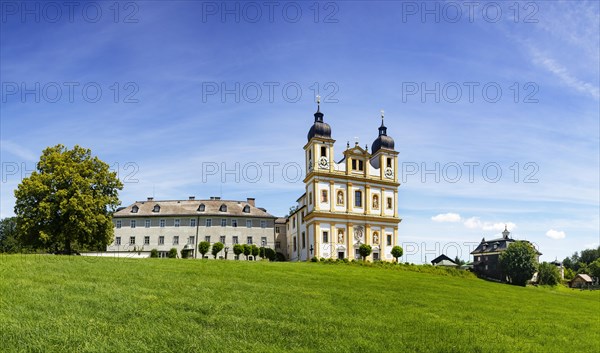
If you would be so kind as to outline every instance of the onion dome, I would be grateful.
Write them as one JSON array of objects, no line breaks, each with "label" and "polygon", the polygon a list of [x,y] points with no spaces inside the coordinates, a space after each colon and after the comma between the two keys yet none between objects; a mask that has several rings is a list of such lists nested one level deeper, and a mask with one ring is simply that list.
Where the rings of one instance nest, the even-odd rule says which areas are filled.
[{"label": "onion dome", "polygon": [[[308,133],[307,137],[309,141],[314,137],[331,138],[331,126],[323,121],[323,113],[320,112],[320,104],[318,104],[318,108],[316,113],[314,114],[315,120],[313,125],[310,129]],[[321,103],[318,96],[318,103]]]},{"label": "onion dome", "polygon": [[379,135],[372,145],[371,149],[371,153],[374,154],[378,152],[382,148],[387,149],[394,150],[394,139],[387,135],[387,128],[384,124],[384,116],[382,110],[382,123],[379,129]]}]

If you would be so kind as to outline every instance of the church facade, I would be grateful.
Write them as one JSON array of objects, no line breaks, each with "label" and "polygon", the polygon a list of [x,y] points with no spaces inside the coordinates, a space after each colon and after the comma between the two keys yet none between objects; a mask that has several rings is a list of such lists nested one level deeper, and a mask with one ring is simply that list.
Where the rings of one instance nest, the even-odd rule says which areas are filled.
[{"label": "church facade", "polygon": [[308,133],[307,143],[304,147],[305,163],[304,194],[298,198],[296,209],[288,218],[286,226],[288,258],[292,261],[307,261],[313,257],[339,259],[360,259],[358,251],[361,244],[370,244],[373,250],[368,260],[392,260],[391,249],[398,243],[398,225],[401,221],[398,215],[398,153],[394,148],[394,141],[387,133],[382,114],[382,121],[377,138],[373,141],[370,153],[368,147],[362,148],[356,143],[352,148],[348,142],[343,153],[343,158],[336,162],[334,158],[334,147],[335,141],[332,137],[331,128],[325,121],[319,106],[314,116],[314,122]]}]

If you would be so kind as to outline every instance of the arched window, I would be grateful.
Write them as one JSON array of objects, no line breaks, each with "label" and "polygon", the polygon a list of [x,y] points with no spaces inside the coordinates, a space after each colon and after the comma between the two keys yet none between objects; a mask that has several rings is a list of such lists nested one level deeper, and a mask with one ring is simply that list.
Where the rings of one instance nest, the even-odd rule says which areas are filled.
[{"label": "arched window", "polygon": [[251,206],[247,205],[245,207],[244,205],[243,212],[246,213],[250,213],[250,207]]},{"label": "arched window", "polygon": [[198,208],[199,213],[200,212],[204,212],[205,210],[205,206],[204,204],[200,204]]},{"label": "arched window", "polygon": [[155,205],[153,208],[153,212],[160,212],[160,207],[159,205]]},{"label": "arched window", "polygon": [[224,204],[222,204],[219,209],[220,212],[227,212],[227,206]]},{"label": "arched window", "polygon": [[140,208],[136,205],[134,205],[131,210],[132,213],[138,213],[139,209]]}]

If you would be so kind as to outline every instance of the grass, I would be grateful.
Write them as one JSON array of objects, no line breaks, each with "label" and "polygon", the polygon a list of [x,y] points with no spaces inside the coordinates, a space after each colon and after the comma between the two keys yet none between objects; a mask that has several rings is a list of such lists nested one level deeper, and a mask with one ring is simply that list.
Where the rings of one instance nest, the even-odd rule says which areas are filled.
[{"label": "grass", "polygon": [[590,292],[564,288],[518,287],[488,282],[479,279],[447,276],[396,269],[313,263],[281,263],[229,261],[157,259],[119,259],[28,255],[0,256],[0,352],[153,352],[162,351],[195,352],[267,351],[330,352],[558,352],[562,351],[585,352],[600,351],[600,291]]}]

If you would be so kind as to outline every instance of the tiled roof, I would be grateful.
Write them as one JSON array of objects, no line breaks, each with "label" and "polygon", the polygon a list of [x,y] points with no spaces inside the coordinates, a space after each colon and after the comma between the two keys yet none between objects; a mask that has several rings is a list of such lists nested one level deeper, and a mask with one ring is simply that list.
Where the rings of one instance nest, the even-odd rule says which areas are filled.
[{"label": "tiled roof", "polygon": [[591,277],[589,275],[585,274],[579,274],[575,276],[575,278],[579,277],[583,279],[586,282],[593,282]]},{"label": "tiled roof", "polygon": [[[219,200],[148,200],[146,201],[138,201],[114,213],[113,217],[136,217],[188,215],[200,216],[205,215],[232,216],[269,218],[275,219],[276,217],[270,214],[263,209],[251,205],[245,201]],[[226,205],[227,211],[221,213],[220,209],[222,205]],[[243,212],[245,206],[249,206],[249,213]],[[204,204],[204,211],[199,211],[199,205]],[[154,211],[155,206],[159,206],[160,210],[157,212]],[[135,207],[139,208],[137,212],[131,212]]]},{"label": "tiled roof", "polygon": [[439,263],[445,260],[448,261],[453,262],[451,263],[456,264],[454,261],[444,254],[441,254],[441,255],[432,260],[431,263],[435,265],[437,263]]},{"label": "tiled roof", "polygon": [[[510,243],[519,241],[511,238],[496,238],[498,239],[484,240],[470,253],[473,254],[480,254],[497,252],[501,252],[506,250],[510,244]],[[534,247],[534,250],[540,255],[542,254]],[[525,240],[522,241],[530,243]]]}]

